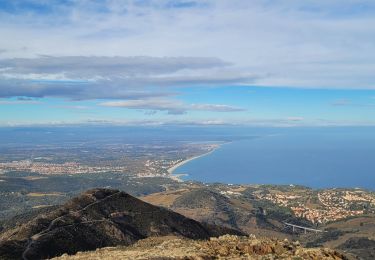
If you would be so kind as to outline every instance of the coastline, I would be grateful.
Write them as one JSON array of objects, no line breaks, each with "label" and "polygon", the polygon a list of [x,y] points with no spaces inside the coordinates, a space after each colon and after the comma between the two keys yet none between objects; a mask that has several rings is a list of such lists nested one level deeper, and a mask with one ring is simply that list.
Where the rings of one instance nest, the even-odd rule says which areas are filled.
[{"label": "coastline", "polygon": [[216,147],[209,151],[203,154],[191,157],[176,164],[169,168],[167,171],[169,175],[169,177],[177,181],[182,182],[183,180],[179,177],[183,176],[185,176],[188,174],[174,174],[174,171],[178,168],[187,163],[194,160],[208,155],[212,153],[221,147],[224,144],[218,144],[217,147]]}]

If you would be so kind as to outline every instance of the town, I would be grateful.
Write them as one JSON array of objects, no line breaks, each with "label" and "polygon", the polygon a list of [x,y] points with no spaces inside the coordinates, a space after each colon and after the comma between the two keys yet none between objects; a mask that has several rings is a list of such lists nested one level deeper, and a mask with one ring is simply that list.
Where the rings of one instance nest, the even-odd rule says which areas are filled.
[{"label": "town", "polygon": [[291,209],[296,217],[304,218],[315,224],[324,224],[346,218],[375,212],[375,193],[360,189],[327,189],[319,191],[308,189],[291,188],[291,191],[284,192],[280,191],[269,191],[266,193],[254,193],[258,199],[262,199],[270,201],[278,205]]},{"label": "town", "polygon": [[[123,154],[121,154],[118,147],[113,147],[104,150],[109,158],[99,158],[95,162],[89,161],[85,161],[81,155],[82,153],[86,153],[86,150],[77,153],[77,159],[73,161],[70,153],[68,157],[63,154],[52,159],[46,156],[40,156],[29,159],[25,159],[0,162],[0,173],[13,172],[30,172],[42,175],[57,175],[66,174],[70,175],[85,174],[108,173],[123,173],[131,176],[140,177],[171,177],[171,171],[168,170],[190,158],[212,151],[218,147],[218,144],[204,143],[186,143],[173,146],[169,144],[147,145],[127,145],[127,150],[122,150]],[[153,154],[154,149],[159,152]],[[29,157],[25,153],[24,157]]]}]

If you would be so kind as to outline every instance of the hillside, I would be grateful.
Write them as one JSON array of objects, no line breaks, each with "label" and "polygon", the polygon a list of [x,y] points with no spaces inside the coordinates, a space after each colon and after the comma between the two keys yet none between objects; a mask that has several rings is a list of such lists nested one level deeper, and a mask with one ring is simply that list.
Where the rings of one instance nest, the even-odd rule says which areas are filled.
[{"label": "hillside", "polygon": [[331,248],[337,248],[346,252],[357,256],[361,259],[375,259],[375,218],[372,214],[368,216],[363,216],[352,218],[350,218],[327,224],[326,228],[329,232],[323,234],[322,236],[313,238],[307,236],[306,240],[312,242],[307,242],[308,246],[318,247],[323,246]]},{"label": "hillside", "polygon": [[[329,210],[319,204],[318,192],[304,187],[276,186],[245,187],[237,186],[226,186],[217,184],[204,187],[198,186],[185,187],[181,189],[155,193],[140,198],[145,201],[157,205],[161,205],[192,219],[199,221],[238,229],[248,234],[254,234],[258,236],[275,237],[282,239],[287,238],[293,240],[298,240],[307,247],[324,247],[340,249],[361,259],[375,259],[375,215],[369,211],[361,215],[347,217],[325,223],[315,224],[304,218],[299,217],[291,210],[293,201],[297,203],[304,200],[308,201],[305,208],[310,207],[324,213]],[[344,194],[343,197],[332,196],[332,200],[344,200],[347,193],[362,194],[372,194],[357,190],[352,191],[332,190],[321,190],[320,194],[331,193],[337,195]],[[301,230],[293,230],[284,225],[284,221],[302,226],[315,228],[326,231],[321,233],[309,232],[305,233]],[[349,208],[354,208],[362,206],[363,200],[347,202]],[[286,205],[284,198],[292,198]],[[351,212],[342,210],[338,212]],[[335,214],[339,211],[333,210]]]},{"label": "hillside", "polygon": [[25,223],[9,229],[0,235],[0,259],[36,259],[53,257],[66,253],[73,254],[79,251],[92,250],[103,247],[122,245],[130,245],[139,240],[153,236],[177,235],[192,239],[206,239],[210,237],[229,233],[234,234],[241,234],[240,232],[226,228],[203,224],[166,209],[151,205],[118,190],[103,189],[90,190],[71,200],[62,206],[50,212],[40,215]]},{"label": "hillside", "polygon": [[175,191],[156,193],[140,198],[147,202],[166,207],[185,216],[199,221],[241,230],[248,234],[254,234],[264,236],[275,236],[281,238],[287,237],[291,238],[291,234],[285,228],[283,222],[286,221],[307,226],[312,224],[308,222],[296,217],[287,209],[266,201],[261,201],[241,194],[237,196],[235,192],[233,192],[234,196],[229,196],[218,189],[210,187],[199,188],[183,189]]},{"label": "hillside", "polygon": [[298,242],[283,241],[274,239],[256,238],[255,236],[245,237],[226,235],[218,238],[212,238],[206,241],[200,241],[171,237],[149,238],[138,242],[134,245],[129,247],[103,248],[92,252],[83,252],[72,256],[66,255],[56,258],[56,260],[77,260],[90,259],[113,260],[121,259],[126,260],[135,260],[140,259],[145,260],[158,259],[179,260],[184,259],[188,260],[215,259],[251,259],[255,260],[259,259],[300,259],[313,260],[317,259],[328,260],[332,260],[349,259],[338,251],[325,248],[319,248],[307,249],[300,246]]}]

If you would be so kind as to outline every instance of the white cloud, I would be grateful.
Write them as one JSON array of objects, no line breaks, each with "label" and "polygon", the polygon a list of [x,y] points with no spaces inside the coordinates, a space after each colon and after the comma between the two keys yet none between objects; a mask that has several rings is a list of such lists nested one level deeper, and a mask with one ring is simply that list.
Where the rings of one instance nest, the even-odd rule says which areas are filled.
[{"label": "white cloud", "polygon": [[23,58],[6,59],[0,60],[1,69],[8,74],[15,73],[23,75],[26,74],[50,74],[65,75],[70,78],[88,78],[99,77],[103,78],[110,77],[133,77],[141,75],[161,75],[176,72],[185,69],[190,69],[192,70],[228,66],[230,64],[217,58],[203,57],[157,57],[137,56],[127,57],[115,56],[111,57],[97,56],[44,56],[40,57],[27,59]]},{"label": "white cloud", "polygon": [[0,98],[0,105],[13,105],[34,104],[41,104],[41,102],[37,100],[29,99],[20,98],[16,100],[1,100]]},{"label": "white cloud", "polygon": [[180,101],[175,100],[159,99],[145,99],[143,100],[134,100],[116,101],[112,101],[104,102],[100,104],[101,106],[112,107],[121,107],[125,108],[132,109],[146,110],[148,114],[154,114],[155,111],[166,111],[170,114],[178,115],[179,114],[183,114],[189,111],[201,111],[224,112],[234,112],[247,111],[244,109],[227,105],[219,104],[186,104]]},{"label": "white cloud", "polygon": [[144,56],[134,57],[119,57],[74,56],[56,57],[45,56],[36,58],[22,58],[0,60],[0,97],[24,96],[35,97],[61,97],[73,99],[129,99],[151,97],[169,96],[174,94],[171,90],[163,88],[170,86],[177,87],[182,86],[240,84],[253,82],[256,76],[241,74],[230,70],[230,64],[217,58],[199,57],[148,57]]},{"label": "white cloud", "polygon": [[[170,56],[218,57],[234,64],[237,74],[268,75],[259,79],[255,84],[266,85],[324,88],[375,88],[373,74],[375,66],[375,47],[372,43],[375,39],[375,3],[371,0],[331,0],[300,1],[292,0],[269,1],[259,0],[248,1],[238,0],[207,0],[186,2],[161,0],[139,1],[73,1],[68,4],[59,4],[55,1],[34,1],[49,8],[44,12],[28,9],[19,1],[14,0],[14,12],[2,12],[0,18],[0,33],[5,40],[0,42],[0,57],[6,58],[21,57],[36,57],[40,54],[56,56],[130,56],[139,55],[163,57]],[[95,64],[87,64],[89,72]]]},{"label": "white cloud", "polygon": [[295,122],[303,121],[305,119],[302,117],[298,117],[292,116],[294,117],[287,117],[287,119],[285,120]]}]

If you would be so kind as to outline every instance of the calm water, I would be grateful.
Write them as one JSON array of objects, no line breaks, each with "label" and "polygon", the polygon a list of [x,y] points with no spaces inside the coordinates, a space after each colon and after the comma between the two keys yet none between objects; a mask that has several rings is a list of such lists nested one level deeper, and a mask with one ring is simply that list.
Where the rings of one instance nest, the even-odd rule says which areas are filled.
[{"label": "calm water", "polygon": [[375,190],[375,130],[352,129],[350,130],[308,131],[304,132],[288,131],[278,134],[240,141],[236,141],[225,145],[211,154],[192,161],[178,168],[174,173],[185,173],[189,175],[185,178],[207,182],[244,183],[269,184],[299,184],[317,188],[330,187],[362,187]]}]

